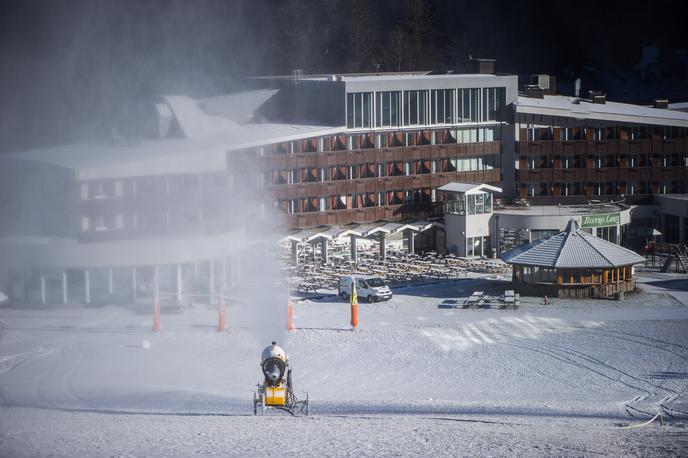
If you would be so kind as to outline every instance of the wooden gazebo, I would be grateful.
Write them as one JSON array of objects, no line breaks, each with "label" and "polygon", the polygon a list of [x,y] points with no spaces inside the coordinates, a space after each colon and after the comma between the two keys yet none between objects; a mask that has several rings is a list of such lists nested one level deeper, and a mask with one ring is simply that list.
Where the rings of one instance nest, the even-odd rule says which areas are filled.
[{"label": "wooden gazebo", "polygon": [[571,220],[564,231],[556,235],[521,246],[501,255],[502,259],[513,266],[513,283],[516,290],[525,295],[548,295],[554,297],[607,297],[634,290],[636,286],[634,277],[633,266],[646,261],[643,257],[632,251],[581,230],[576,220]]}]

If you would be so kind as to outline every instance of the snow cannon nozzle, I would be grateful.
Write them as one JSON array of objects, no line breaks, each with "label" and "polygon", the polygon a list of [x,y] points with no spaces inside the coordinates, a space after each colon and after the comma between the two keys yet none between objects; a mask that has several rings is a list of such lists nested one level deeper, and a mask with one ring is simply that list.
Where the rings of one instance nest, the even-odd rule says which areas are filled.
[{"label": "snow cannon nozzle", "polygon": [[265,383],[269,386],[275,386],[281,384],[286,373],[288,358],[285,351],[281,347],[277,346],[274,340],[271,345],[265,348],[262,353],[261,360],[261,366],[265,379]]}]

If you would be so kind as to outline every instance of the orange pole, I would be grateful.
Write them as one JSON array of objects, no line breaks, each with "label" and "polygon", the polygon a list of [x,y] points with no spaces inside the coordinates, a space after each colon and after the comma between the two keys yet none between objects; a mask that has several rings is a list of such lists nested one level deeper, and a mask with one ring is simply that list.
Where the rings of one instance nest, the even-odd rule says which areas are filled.
[{"label": "orange pole", "polygon": [[295,328],[293,321],[293,309],[292,304],[290,301],[288,304],[288,319],[287,330],[292,332]]},{"label": "orange pole", "polygon": [[160,304],[158,300],[157,299],[154,303],[154,316],[153,331],[156,332],[160,332],[161,328],[160,319]]},{"label": "orange pole", "polygon": [[356,330],[359,324],[358,320],[357,311],[357,296],[355,283],[356,282],[352,281],[351,286],[351,294],[350,298],[351,312],[351,318],[350,323],[353,329]]},{"label": "orange pole", "polygon": [[220,304],[219,308],[219,312],[218,331],[221,332],[225,332],[227,328],[226,315],[226,306],[224,301],[221,301]]}]

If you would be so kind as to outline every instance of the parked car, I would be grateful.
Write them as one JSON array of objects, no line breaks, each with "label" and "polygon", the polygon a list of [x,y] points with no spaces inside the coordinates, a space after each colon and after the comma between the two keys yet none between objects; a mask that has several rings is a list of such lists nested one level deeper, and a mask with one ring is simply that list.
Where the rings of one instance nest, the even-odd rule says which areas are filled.
[{"label": "parked car", "polygon": [[356,290],[358,298],[365,298],[367,302],[374,302],[391,299],[392,293],[389,287],[381,278],[374,276],[365,276],[353,275],[351,276],[341,276],[339,280],[339,295],[343,300],[348,300],[351,294],[351,285],[354,280],[356,283]]}]

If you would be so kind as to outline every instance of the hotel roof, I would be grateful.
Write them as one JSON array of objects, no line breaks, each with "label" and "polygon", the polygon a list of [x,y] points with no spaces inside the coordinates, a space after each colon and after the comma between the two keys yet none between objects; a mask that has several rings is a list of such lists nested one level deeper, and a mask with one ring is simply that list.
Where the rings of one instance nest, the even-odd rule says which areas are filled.
[{"label": "hotel roof", "polygon": [[576,220],[570,220],[565,231],[551,237],[543,239],[521,246],[502,254],[501,257],[506,263],[518,265],[551,268],[612,268],[636,264],[644,262],[645,258],[632,251],[610,242],[592,235],[580,229]]},{"label": "hotel roof", "polygon": [[142,140],[125,143],[117,143],[112,141],[80,143],[0,155],[0,162],[23,161],[42,163],[74,170],[79,180],[102,179],[135,176],[163,175],[181,173],[197,173],[227,170],[227,153],[253,147],[294,140],[312,136],[330,135],[344,131],[344,126],[339,127],[308,125],[275,124],[247,124],[230,128],[223,132],[192,138],[173,138],[154,140]]},{"label": "hotel roof", "polygon": [[488,191],[500,193],[503,191],[502,189],[497,187],[486,184],[472,183],[466,183],[452,182],[437,188],[439,191],[460,193],[465,194],[472,194],[483,191]]},{"label": "hotel roof", "polygon": [[546,95],[542,98],[518,96],[516,111],[520,113],[567,117],[578,119],[669,126],[688,127],[688,113],[667,109],[660,109],[644,106],[616,102],[596,103],[575,97]]}]

